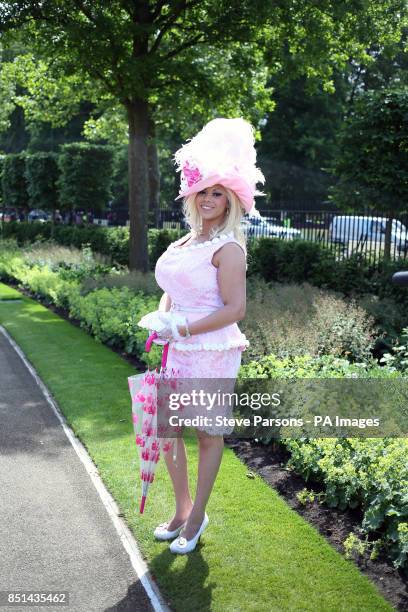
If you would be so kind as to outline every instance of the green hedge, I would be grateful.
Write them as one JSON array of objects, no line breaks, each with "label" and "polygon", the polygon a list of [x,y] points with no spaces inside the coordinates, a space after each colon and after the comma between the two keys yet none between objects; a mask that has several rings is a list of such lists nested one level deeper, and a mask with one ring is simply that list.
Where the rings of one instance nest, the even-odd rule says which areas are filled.
[{"label": "green hedge", "polygon": [[[146,331],[137,326],[137,322],[145,313],[156,309],[158,305],[158,295],[146,295],[141,292],[135,292],[126,287],[108,289],[104,288],[94,290],[85,295],[80,280],[82,275],[69,269],[59,268],[55,271],[47,265],[34,264],[29,266],[19,251],[10,245],[10,250],[0,250],[0,277],[4,282],[18,280],[21,286],[30,290],[36,298],[46,305],[53,304],[66,310],[71,318],[78,319],[81,327],[85,329],[99,341],[138,357],[142,361],[150,365],[157,365],[160,349],[156,345],[150,353],[145,352]],[[103,266],[89,266],[86,276],[98,275],[106,271]]]},{"label": "green hedge", "polygon": [[81,209],[99,211],[105,210],[111,197],[111,189],[113,173],[113,148],[103,145],[94,145],[87,143],[70,143],[60,147],[58,162],[60,173],[58,181],[59,199],[61,207],[66,210]]},{"label": "green hedge", "polygon": [[3,199],[3,191],[2,187],[3,183],[3,170],[5,162],[6,156],[4,155],[0,155],[0,202],[2,205]]},{"label": "green hedge", "polygon": [[248,275],[256,274],[261,276],[264,280],[287,283],[295,283],[308,282],[314,286],[339,292],[347,296],[356,296],[374,292],[379,298],[391,298],[406,308],[408,313],[408,291],[391,283],[392,274],[405,266],[400,262],[388,262],[381,260],[376,266],[368,264],[362,255],[356,254],[340,261],[336,261],[334,254],[326,247],[316,243],[300,240],[290,241],[284,241],[277,239],[261,238],[250,243],[248,253]]},{"label": "green hedge", "polygon": [[49,211],[59,208],[66,210],[80,209],[98,211],[105,210],[112,196],[111,190],[113,177],[114,149],[109,146],[81,142],[62,145],[59,153],[46,152],[10,154],[2,156],[0,169],[2,198],[7,206],[22,208],[28,207],[39,208]]},{"label": "green hedge", "polygon": [[25,156],[24,152],[19,154],[10,154],[5,156],[3,164],[2,181],[2,193],[4,202],[7,207],[19,207],[23,208],[28,206],[28,202],[27,181],[25,175]]},{"label": "green hedge", "polygon": [[58,196],[57,183],[59,176],[59,172],[57,160],[58,158],[57,154],[50,152],[41,152],[32,154],[26,156],[25,171],[25,177],[27,181],[27,190],[29,197],[29,206],[33,209],[42,209],[48,211],[55,210],[58,206]]},{"label": "green hedge", "polygon": [[[72,225],[57,225],[54,229],[53,240],[62,245],[81,248],[83,244],[89,244],[93,251],[112,258],[112,262],[122,265],[128,265],[129,227],[110,227],[90,226],[84,227]],[[5,223],[4,238],[15,238],[20,246],[40,240],[48,240],[51,235],[51,223],[22,223]],[[182,235],[178,230],[162,230],[150,229],[149,234],[149,253],[151,269],[153,269],[158,258],[167,248],[169,244]]]},{"label": "green hedge", "polygon": [[[307,282],[320,288],[333,290],[348,296],[370,293],[377,295],[380,299],[390,298],[399,304],[408,315],[408,291],[391,283],[391,275],[404,265],[400,263],[380,261],[377,266],[370,266],[359,254],[337,262],[334,255],[328,248],[319,244],[301,240],[289,241],[267,238],[261,238],[248,243],[248,276],[257,275],[265,280],[283,283],[298,283]],[[103,227],[93,226],[85,227],[60,225],[55,228],[54,241],[67,246],[75,246],[80,249],[83,244],[90,244],[92,251],[111,257],[113,263],[128,265],[128,249],[129,231],[128,227]],[[10,223],[5,225],[4,237],[15,237],[20,245],[43,238],[48,239],[51,233],[49,224]],[[154,269],[157,259],[167,248],[170,243],[186,232],[177,230],[164,230],[150,229],[149,234],[149,246],[150,268]]]}]

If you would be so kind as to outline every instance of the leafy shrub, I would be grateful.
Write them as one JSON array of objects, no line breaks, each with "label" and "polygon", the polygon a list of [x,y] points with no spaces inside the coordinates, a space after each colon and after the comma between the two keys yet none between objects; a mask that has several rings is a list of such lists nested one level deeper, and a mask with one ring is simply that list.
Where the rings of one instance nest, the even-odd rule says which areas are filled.
[{"label": "leafy shrub", "polygon": [[[110,227],[90,226],[86,227],[63,225],[57,225],[54,229],[53,240],[62,245],[75,247],[80,249],[83,244],[89,244],[93,252],[107,256],[113,264],[127,266],[129,259],[129,227]],[[21,246],[28,242],[38,241],[42,239],[46,240],[50,238],[51,232],[50,223],[26,223],[6,223],[4,237],[9,238],[15,237]],[[166,250],[170,243],[177,239],[182,234],[177,230],[158,230],[152,229],[148,231],[149,239],[149,250],[150,266],[152,271],[160,255]]]},{"label": "leafy shrub", "polygon": [[[311,281],[315,273],[315,268],[318,267],[322,282],[329,279],[333,266],[336,262],[330,252],[322,247],[317,243],[299,240],[293,241],[284,241],[274,238],[261,238],[251,244],[248,260],[248,274],[258,274],[267,281],[288,282],[295,282],[299,283]],[[328,269],[323,270],[323,263]]]},{"label": "leafy shrub", "polygon": [[137,271],[121,271],[111,270],[110,274],[106,274],[96,277],[87,277],[82,280],[81,294],[84,295],[92,291],[103,287],[110,288],[117,288],[126,287],[130,289],[135,293],[140,292],[149,295],[156,295],[158,300],[162,292],[156,282],[153,272],[144,273]]},{"label": "leafy shrub", "polygon": [[61,145],[58,160],[60,175],[58,180],[59,196],[61,207],[67,210],[80,209],[99,211],[105,210],[111,196],[111,187],[113,171],[113,151],[111,147],[104,145],[98,145],[81,142]]},{"label": "leafy shrub", "polygon": [[285,379],[304,378],[397,378],[401,376],[393,367],[381,367],[374,359],[359,363],[350,363],[347,359],[336,357],[332,355],[314,356],[309,354],[281,357],[271,354],[242,365],[239,372],[239,378],[281,378]]},{"label": "leafy shrub", "polygon": [[375,321],[377,327],[382,337],[383,342],[389,345],[390,349],[399,336],[401,331],[408,320],[408,311],[400,304],[390,297],[384,297],[380,298],[378,295],[370,294],[365,294],[359,298],[358,303]]},{"label": "leafy shrub", "polygon": [[368,316],[366,311],[358,306],[352,301],[348,301],[341,297],[313,287],[305,282],[301,285],[277,284],[268,284],[256,277],[248,279],[248,295],[246,317],[239,325],[251,344],[243,355],[244,362],[272,353],[279,356],[309,354],[315,355],[328,354],[348,357],[353,360],[363,360],[368,358],[374,341],[373,319]]},{"label": "leafy shrub", "polygon": [[[330,249],[319,244],[300,240],[292,241],[285,241],[272,238],[261,238],[248,243],[248,279],[257,277],[269,282],[277,282],[287,284],[307,282],[314,286],[335,291],[349,297],[373,294],[379,298],[392,300],[401,307],[402,312],[408,313],[408,291],[391,283],[391,275],[400,268],[401,263],[380,261],[376,267],[369,266],[359,253],[338,262]],[[90,244],[92,251],[111,257],[112,264],[128,265],[129,235],[129,227],[102,227],[94,226],[86,227],[57,225],[55,229],[54,239],[60,244],[81,248],[82,244]],[[24,242],[50,238],[50,224],[28,223],[8,223],[5,227],[5,237],[16,237],[21,246]],[[158,258],[166,249],[170,243],[185,233],[178,230],[166,230],[149,229],[148,236],[150,266],[153,271]]]},{"label": "leafy shrub", "polygon": [[23,263],[20,249],[18,247],[17,241],[10,239],[0,240],[0,280],[7,282],[7,281],[11,281],[18,277],[18,272]]},{"label": "leafy shrub", "polygon": [[144,348],[146,340],[146,331],[137,326],[138,320],[147,312],[157,308],[157,299],[152,296],[146,296],[140,293],[136,295],[126,287],[109,289],[104,288],[93,291],[84,296],[77,294],[71,297],[69,308],[70,316],[80,320],[80,325],[95,337],[99,341],[113,347],[122,349],[131,354],[137,355],[147,363],[157,363],[157,350],[150,353],[145,353]]},{"label": "leafy shrub", "polygon": [[[80,253],[75,253],[73,249],[52,249],[48,244],[48,254],[44,249],[44,245],[33,245],[24,250],[18,249],[16,243],[11,241],[1,241],[0,246],[0,279],[18,279],[22,286],[29,289],[46,304],[54,304],[68,311],[70,317],[78,319],[81,326],[94,336],[99,341],[137,356],[146,363],[156,366],[161,353],[159,347],[154,346],[149,354],[145,352],[146,331],[137,326],[137,322],[147,311],[157,309],[159,299],[157,294],[145,295],[140,292],[136,293],[127,287],[100,288],[82,295],[80,279],[87,276],[100,274],[99,264],[95,262],[90,251],[85,249]],[[62,268],[60,260],[62,253],[71,258],[71,262],[65,262],[66,268]]]},{"label": "leafy shrub", "polygon": [[404,438],[383,438],[369,439],[349,438],[329,439],[301,440],[288,439],[283,442],[291,453],[288,465],[305,477],[306,481],[310,479],[324,483],[326,503],[330,506],[342,509],[361,507],[363,511],[362,529],[366,532],[382,538],[386,552],[393,558],[395,567],[407,567],[408,560],[408,440]]},{"label": "leafy shrub", "polygon": [[31,208],[37,208],[50,211],[55,210],[58,206],[58,197],[57,182],[59,174],[56,154],[51,152],[38,152],[38,153],[27,155],[25,165],[25,177],[27,181],[27,190],[29,197],[29,204]]},{"label": "leafy shrub", "polygon": [[327,247],[323,245],[300,240],[292,241],[285,241],[274,238],[261,238],[249,243],[248,256],[248,276],[257,275],[268,281],[287,283],[295,282],[300,283],[306,281],[315,286],[332,290],[349,296],[370,293],[377,295],[380,299],[389,298],[400,304],[405,306],[408,313],[408,292],[404,288],[392,284],[391,279],[393,273],[401,269],[401,261],[389,261],[382,259],[375,265],[369,265],[361,254],[357,253],[347,258],[337,261],[333,252]]},{"label": "leafy shrub", "polygon": [[9,154],[4,157],[2,177],[2,187],[3,199],[6,206],[13,207],[26,207],[28,202],[27,183],[25,176],[25,153],[20,153],[18,154]]},{"label": "leafy shrub", "polygon": [[[329,354],[336,356],[346,356],[355,361],[362,361],[369,357],[373,338],[370,319],[365,311],[337,296],[331,295],[305,284],[301,286],[269,285],[255,277],[248,284],[248,298],[247,315],[240,327],[250,340],[250,346],[243,354],[243,364],[271,353],[281,356],[310,354],[315,355]],[[153,274],[129,273],[124,274],[104,263],[101,257],[96,258],[85,245],[81,252],[48,243],[25,248],[21,253],[20,271],[8,269],[9,277],[13,275],[28,286],[32,283],[35,292],[47,299],[58,300],[59,306],[67,302],[63,289],[56,291],[60,281],[81,283],[79,291],[82,296],[101,288],[129,288],[135,293],[151,294],[158,302],[161,292],[156,283]],[[25,268],[35,269],[30,276]],[[59,280],[53,277],[53,273],[57,274]],[[3,275],[7,271],[3,265]]]},{"label": "leafy shrub", "polygon": [[[408,438],[337,438],[297,439],[287,438],[280,441],[292,453],[287,465],[309,481],[323,484],[323,491],[319,494],[330,507],[347,508],[361,508],[363,513],[362,532],[370,536],[373,557],[381,547],[392,558],[396,567],[408,568]],[[315,378],[375,378],[392,379],[401,377],[401,373],[386,365],[381,367],[373,360],[366,363],[352,364],[346,360],[329,355],[314,357],[309,355],[279,358],[275,355],[270,355],[242,366],[239,373],[239,379],[273,378],[282,379]],[[260,437],[262,442],[269,443],[270,439]]]},{"label": "leafy shrub", "polygon": [[389,367],[406,373],[408,369],[408,327],[404,327],[401,334],[395,345],[389,353],[385,353],[381,359],[380,362],[385,364]]},{"label": "leafy shrub", "polygon": [[22,286],[28,289],[38,298],[47,305],[54,304],[59,307],[66,309],[69,303],[69,297],[72,293],[73,289],[77,288],[77,283],[69,280],[62,279],[58,273],[52,271],[45,267],[34,266],[31,268],[22,268],[19,275],[19,279]]},{"label": "leafy shrub", "polygon": [[49,239],[51,234],[51,223],[47,222],[46,223],[36,222],[29,223],[27,222],[20,222],[18,223],[13,222],[4,224],[3,233],[4,239],[15,239],[20,247],[25,244],[42,241]]},{"label": "leafy shrub", "polygon": [[149,260],[151,269],[154,269],[157,260],[170,244],[182,236],[186,232],[184,231],[166,229],[162,230],[152,229],[148,231],[149,255]]},{"label": "leafy shrub", "polygon": [[90,239],[90,243],[93,250],[102,253],[106,255],[111,256],[112,262],[122,265],[128,265],[129,259],[129,227],[114,227],[110,228],[100,228],[103,230],[97,235],[101,243],[101,247],[95,242]]}]

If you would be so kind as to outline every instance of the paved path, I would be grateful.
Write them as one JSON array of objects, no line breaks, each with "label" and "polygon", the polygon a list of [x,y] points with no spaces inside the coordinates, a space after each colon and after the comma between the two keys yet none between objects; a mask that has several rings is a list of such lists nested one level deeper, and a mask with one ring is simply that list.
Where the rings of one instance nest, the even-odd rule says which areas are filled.
[{"label": "paved path", "polygon": [[58,418],[24,363],[4,335],[0,331],[0,590],[69,591],[69,606],[0,606],[0,610],[26,611],[31,610],[72,610],[76,612],[125,611],[153,611],[151,603],[133,567],[116,530],[85,468],[67,437]]}]

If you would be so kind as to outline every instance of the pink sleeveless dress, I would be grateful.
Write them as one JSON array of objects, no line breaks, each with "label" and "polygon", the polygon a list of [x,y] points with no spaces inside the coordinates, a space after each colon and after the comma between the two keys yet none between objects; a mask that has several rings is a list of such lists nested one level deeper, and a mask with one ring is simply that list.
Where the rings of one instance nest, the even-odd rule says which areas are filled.
[{"label": "pink sleeveless dress", "polygon": [[[243,248],[231,233],[221,235],[203,243],[181,246],[190,236],[184,236],[171,244],[156,262],[155,277],[159,286],[171,299],[171,309],[185,316],[190,323],[205,317],[224,306],[217,281],[217,269],[212,263],[212,257],[225,243],[234,242]],[[167,363],[167,371],[171,371],[175,378],[190,378],[201,379],[218,378],[228,379],[233,383],[240,367],[242,351],[248,346],[249,342],[239,328],[236,322],[220,329],[192,336],[186,340],[170,342]],[[196,427],[212,435],[230,434],[234,428],[229,425],[221,427],[214,425]],[[223,408],[226,417],[232,417],[231,409]]]}]

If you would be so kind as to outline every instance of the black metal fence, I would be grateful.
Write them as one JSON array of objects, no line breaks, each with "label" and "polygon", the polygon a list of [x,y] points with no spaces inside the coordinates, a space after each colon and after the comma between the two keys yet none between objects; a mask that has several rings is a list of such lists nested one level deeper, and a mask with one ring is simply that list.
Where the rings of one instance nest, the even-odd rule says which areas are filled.
[{"label": "black metal fence", "polygon": [[[260,217],[251,217],[245,216],[242,223],[242,228],[248,239],[259,237],[274,237],[286,240],[301,239],[320,243],[335,253],[337,259],[347,258],[356,253],[361,254],[373,264],[377,263],[384,253],[385,241],[386,218],[378,212],[345,213],[334,209],[330,210],[307,210],[303,209],[259,210]],[[408,250],[408,215],[402,215],[392,220],[390,256],[392,260],[406,259]],[[163,228],[186,229],[181,210],[160,210],[158,216],[156,227]]]}]

